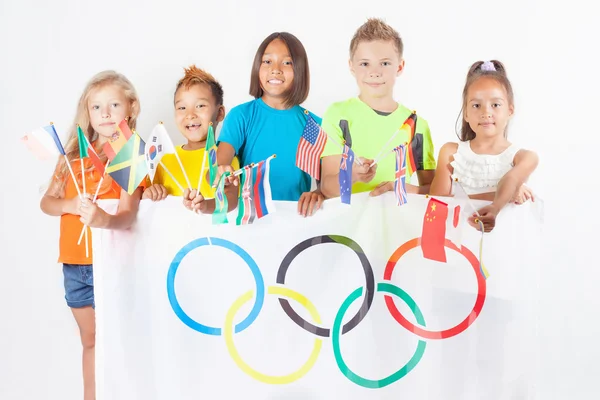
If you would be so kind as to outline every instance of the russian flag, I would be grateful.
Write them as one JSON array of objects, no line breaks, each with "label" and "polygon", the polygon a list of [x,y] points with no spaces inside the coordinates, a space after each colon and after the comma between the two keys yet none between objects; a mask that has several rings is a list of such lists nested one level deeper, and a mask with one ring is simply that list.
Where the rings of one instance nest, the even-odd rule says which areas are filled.
[{"label": "russian flag", "polygon": [[256,209],[256,214],[259,219],[275,211],[274,204],[272,198],[269,179],[270,160],[275,157],[273,155],[265,160],[260,162],[256,169],[257,169],[253,188],[255,209]]}]

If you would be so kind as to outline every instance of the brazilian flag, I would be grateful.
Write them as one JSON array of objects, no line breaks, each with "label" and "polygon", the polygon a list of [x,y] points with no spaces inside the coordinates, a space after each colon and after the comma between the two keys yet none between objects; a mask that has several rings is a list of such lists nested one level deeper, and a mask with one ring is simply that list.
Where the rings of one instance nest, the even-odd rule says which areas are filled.
[{"label": "brazilian flag", "polygon": [[105,171],[126,191],[131,195],[137,188],[144,179],[148,172],[147,166],[145,160],[145,143],[137,133],[133,133],[108,166]]},{"label": "brazilian flag", "polygon": [[213,224],[224,224],[228,223],[227,215],[228,209],[228,201],[224,191],[225,182],[227,177],[231,174],[228,170],[222,174],[218,183],[215,194],[215,209],[212,215],[212,220]]},{"label": "brazilian flag", "polygon": [[214,184],[214,181],[216,177],[218,167],[217,162],[217,158],[216,154],[217,148],[216,144],[214,131],[211,124],[208,129],[208,133],[207,137],[205,150],[209,156],[209,180],[211,188]]}]

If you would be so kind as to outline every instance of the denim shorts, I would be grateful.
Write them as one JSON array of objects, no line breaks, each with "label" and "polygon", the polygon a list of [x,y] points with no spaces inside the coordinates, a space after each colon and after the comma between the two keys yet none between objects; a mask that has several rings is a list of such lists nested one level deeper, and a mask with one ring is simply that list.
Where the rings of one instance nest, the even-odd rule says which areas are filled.
[{"label": "denim shorts", "polygon": [[72,308],[80,308],[88,306],[95,307],[94,298],[93,275],[93,269],[92,265],[83,265],[63,264],[63,269],[65,293],[65,298],[68,306]]}]

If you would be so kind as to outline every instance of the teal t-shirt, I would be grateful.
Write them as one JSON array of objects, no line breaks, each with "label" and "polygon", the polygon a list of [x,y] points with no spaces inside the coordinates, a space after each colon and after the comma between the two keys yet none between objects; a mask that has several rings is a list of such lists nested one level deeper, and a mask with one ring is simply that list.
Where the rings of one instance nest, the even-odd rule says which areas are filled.
[{"label": "teal t-shirt", "polygon": [[[276,153],[276,157],[270,161],[270,183],[273,200],[292,201],[298,201],[302,193],[310,191],[311,187],[311,177],[296,166],[296,151],[308,117],[305,113],[305,109],[297,105],[285,110],[278,110],[269,106],[260,98],[239,105],[231,109],[224,121],[223,126],[218,138],[218,143],[225,142],[229,144],[234,148],[242,166],[262,161]],[[317,123],[321,125],[321,118],[309,112]]]}]

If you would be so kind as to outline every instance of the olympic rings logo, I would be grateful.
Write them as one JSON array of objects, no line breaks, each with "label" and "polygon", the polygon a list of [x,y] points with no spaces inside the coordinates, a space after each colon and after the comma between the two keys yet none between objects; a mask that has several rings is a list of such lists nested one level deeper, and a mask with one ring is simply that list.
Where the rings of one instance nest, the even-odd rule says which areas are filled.
[{"label": "olympic rings logo", "polygon": [[[335,360],[340,371],[352,382],[365,388],[382,388],[400,380],[416,367],[425,352],[426,340],[445,339],[459,334],[468,328],[477,318],[481,312],[486,298],[486,281],[480,270],[479,261],[471,251],[463,246],[459,249],[449,240],[445,239],[445,247],[460,253],[468,260],[477,278],[478,292],[475,304],[472,310],[462,322],[448,329],[436,331],[426,329],[425,318],[415,301],[407,292],[390,282],[397,263],[409,250],[419,247],[421,243],[421,238],[409,240],[394,251],[387,263],[382,282],[375,284],[373,269],[362,248],[350,238],[336,235],[323,235],[304,240],[290,250],[281,263],[277,274],[276,283],[282,286],[268,286],[265,290],[265,284],[261,272],[253,258],[243,249],[230,241],[221,238],[207,237],[196,239],[184,246],[175,256],[170,266],[167,277],[167,291],[170,304],[177,317],[190,328],[206,335],[223,336],[229,353],[236,365],[248,375],[261,382],[269,384],[286,384],[296,381],[309,372],[316,362],[322,347],[323,338],[331,337]],[[226,315],[223,329],[202,324],[188,316],[179,304],[174,287],[177,270],[184,257],[193,250],[206,245],[218,246],[232,251],[244,260],[250,269],[255,280],[255,288],[243,294],[235,300]],[[310,247],[327,243],[332,243],[342,245],[352,250],[358,258],[364,271],[365,279],[365,286],[357,288],[345,299],[337,312],[331,329],[320,327],[321,318],[316,308],[311,301],[301,294],[284,286],[287,272],[292,261],[302,252]],[[251,325],[258,316],[262,308],[266,294],[277,296],[284,312],[299,326],[315,336],[313,348],[303,365],[293,373],[281,376],[268,375],[255,370],[243,360],[237,350],[233,339],[234,333],[240,333]],[[392,316],[400,325],[420,338],[413,355],[406,363],[391,375],[377,380],[368,379],[358,375],[347,366],[341,353],[340,340],[343,335],[351,331],[365,318],[373,303],[375,292],[383,293],[386,306]],[[407,305],[413,314],[418,325],[413,324],[401,314],[391,296],[397,297]],[[346,324],[342,325],[347,309],[365,293],[360,309]],[[239,310],[254,297],[254,303],[248,315],[236,325],[232,325]],[[292,307],[288,299],[294,300],[308,311],[312,321],[306,321]]]}]

